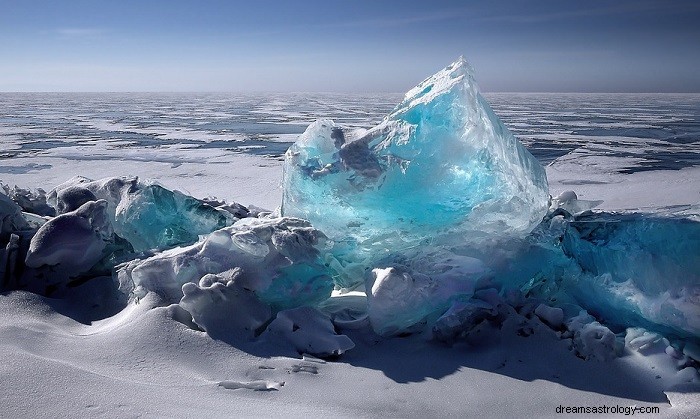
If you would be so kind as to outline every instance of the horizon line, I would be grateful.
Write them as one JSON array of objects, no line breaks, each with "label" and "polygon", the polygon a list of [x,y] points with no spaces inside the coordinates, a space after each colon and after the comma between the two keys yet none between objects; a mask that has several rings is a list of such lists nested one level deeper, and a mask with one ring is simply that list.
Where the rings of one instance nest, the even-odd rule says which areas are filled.
[{"label": "horizon line", "polygon": [[[258,90],[260,91],[212,90],[173,91],[165,90],[160,91],[142,90],[122,90],[66,91],[58,90],[54,91],[48,90],[10,90],[6,91],[0,91],[0,94],[351,94],[372,94],[403,95],[407,92],[375,91],[304,91],[270,91]],[[479,93],[490,94],[597,94],[657,94],[680,95],[695,95],[700,94],[700,91],[683,92],[677,91],[512,91],[486,90]]]}]

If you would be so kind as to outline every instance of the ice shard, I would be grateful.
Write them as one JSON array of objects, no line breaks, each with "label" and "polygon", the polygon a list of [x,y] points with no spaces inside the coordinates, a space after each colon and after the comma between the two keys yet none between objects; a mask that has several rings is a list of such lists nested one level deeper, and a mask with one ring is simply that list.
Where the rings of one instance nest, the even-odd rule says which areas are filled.
[{"label": "ice shard", "polygon": [[544,168],[515,138],[494,113],[479,92],[471,67],[461,58],[408,92],[402,102],[377,126],[367,131],[348,131],[329,120],[319,120],[308,127],[285,155],[282,215],[307,219],[336,242],[348,243],[350,252],[364,249],[367,254],[384,254],[387,249],[398,250],[413,247],[421,243],[478,241],[485,237],[524,236],[540,222],[548,207],[548,185]]}]

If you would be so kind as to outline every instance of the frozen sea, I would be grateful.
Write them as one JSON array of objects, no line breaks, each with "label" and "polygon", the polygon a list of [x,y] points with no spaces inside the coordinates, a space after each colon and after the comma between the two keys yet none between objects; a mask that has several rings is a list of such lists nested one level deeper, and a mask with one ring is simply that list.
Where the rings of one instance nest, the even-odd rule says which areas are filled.
[{"label": "frozen sea", "polygon": [[[374,125],[400,101],[401,94],[321,94],[289,93],[285,94],[169,93],[0,93],[0,181],[11,185],[50,188],[77,174],[94,178],[130,174],[152,179],[197,196],[211,195],[272,208],[279,199],[278,186],[282,155],[299,134],[317,118],[329,118],[348,128],[368,128]],[[647,171],[673,171],[700,166],[700,94],[570,94],[492,93],[484,95],[505,124],[547,168],[553,188],[588,191],[588,187],[620,182],[625,176]],[[562,170],[555,174],[557,164]]]}]

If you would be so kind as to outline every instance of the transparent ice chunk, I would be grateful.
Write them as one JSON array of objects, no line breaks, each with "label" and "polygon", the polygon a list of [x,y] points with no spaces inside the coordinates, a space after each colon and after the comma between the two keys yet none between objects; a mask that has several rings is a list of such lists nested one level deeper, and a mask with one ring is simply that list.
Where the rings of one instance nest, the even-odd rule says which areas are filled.
[{"label": "transparent ice chunk", "polygon": [[346,242],[339,252],[383,257],[388,249],[396,251],[424,244],[477,241],[485,237],[524,236],[539,223],[547,210],[549,197],[545,171],[538,161],[518,142],[493,112],[477,89],[470,66],[460,59],[423,82],[407,93],[405,99],[377,126],[364,132],[349,132],[327,119],[311,124],[285,155],[282,215],[307,219],[336,242]]}]

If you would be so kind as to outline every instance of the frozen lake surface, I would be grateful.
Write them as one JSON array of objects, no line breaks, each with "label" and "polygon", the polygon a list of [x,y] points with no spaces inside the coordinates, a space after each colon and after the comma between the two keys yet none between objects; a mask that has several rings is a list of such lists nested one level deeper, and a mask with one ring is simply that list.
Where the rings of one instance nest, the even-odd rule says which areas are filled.
[{"label": "frozen lake surface", "polygon": [[[273,208],[279,201],[279,177],[282,154],[312,121],[327,117],[346,128],[368,128],[377,124],[401,99],[401,94],[271,94],[63,93],[0,93],[0,180],[11,185],[49,188],[77,174],[95,178],[131,174],[153,179],[196,196],[212,195]],[[559,94],[493,93],[484,95],[504,123],[547,168],[554,193],[560,176],[551,170],[558,165],[566,167],[564,185],[588,186],[619,182],[626,175],[647,171],[683,169],[700,165],[700,94]]]}]

